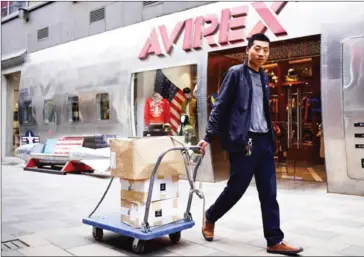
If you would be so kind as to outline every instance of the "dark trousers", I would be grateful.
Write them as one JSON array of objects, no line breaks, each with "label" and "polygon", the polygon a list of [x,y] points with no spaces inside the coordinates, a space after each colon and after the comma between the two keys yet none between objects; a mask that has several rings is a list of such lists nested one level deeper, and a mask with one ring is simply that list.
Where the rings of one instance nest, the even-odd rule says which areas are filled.
[{"label": "dark trousers", "polygon": [[280,228],[280,221],[279,206],[276,198],[277,194],[276,174],[274,160],[272,145],[272,141],[269,134],[260,134],[250,133],[253,143],[253,148],[251,156],[246,156],[246,151],[229,153],[230,167],[230,178],[224,190],[213,205],[206,211],[206,219],[210,222],[215,222],[219,219],[235,205],[245,192],[251,181],[254,174],[256,183],[258,191],[261,208],[263,223],[264,235],[267,241],[267,245],[271,246],[280,242],[283,240],[284,235]]}]

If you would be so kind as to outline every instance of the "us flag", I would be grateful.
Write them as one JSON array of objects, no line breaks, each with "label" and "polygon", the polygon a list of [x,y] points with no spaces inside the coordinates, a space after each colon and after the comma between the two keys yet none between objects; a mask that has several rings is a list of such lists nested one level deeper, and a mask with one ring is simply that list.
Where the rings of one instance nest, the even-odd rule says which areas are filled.
[{"label": "us flag", "polygon": [[182,90],[176,86],[163,74],[162,70],[157,70],[155,82],[155,92],[159,93],[162,97],[168,100],[170,104],[171,120],[170,122],[172,130],[172,134],[176,136],[180,124],[181,108],[182,104],[186,99],[186,98]]}]

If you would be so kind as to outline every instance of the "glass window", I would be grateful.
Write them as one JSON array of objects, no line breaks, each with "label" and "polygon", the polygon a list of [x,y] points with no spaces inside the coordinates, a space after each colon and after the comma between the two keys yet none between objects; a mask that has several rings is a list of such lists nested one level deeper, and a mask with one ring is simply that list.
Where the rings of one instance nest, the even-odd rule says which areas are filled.
[{"label": "glass window", "polygon": [[18,11],[20,8],[24,8],[28,6],[28,1],[1,1],[1,17],[3,18]]},{"label": "glass window", "polygon": [[198,137],[197,133],[198,129],[197,114],[197,99],[194,97],[193,92],[196,86],[197,69],[197,65],[187,65],[183,66],[175,67],[135,73],[133,78],[134,84],[134,116],[136,132],[136,136],[151,136],[168,135],[183,136],[186,143],[196,143]]},{"label": "glass window", "polygon": [[33,117],[32,113],[33,113],[32,105],[32,101],[26,101],[24,102],[23,113],[23,124],[27,124],[32,123]]},{"label": "glass window", "polygon": [[69,122],[75,122],[80,121],[80,117],[79,102],[79,97],[77,96],[72,96],[68,97],[68,118]]},{"label": "glass window", "polygon": [[110,109],[109,94],[107,93],[101,93],[96,95],[97,107],[97,111],[98,119],[103,120],[109,120],[110,118]]},{"label": "glass window", "polygon": [[54,100],[45,100],[44,103],[44,119],[45,123],[56,123],[56,107],[54,102],[52,101]]}]

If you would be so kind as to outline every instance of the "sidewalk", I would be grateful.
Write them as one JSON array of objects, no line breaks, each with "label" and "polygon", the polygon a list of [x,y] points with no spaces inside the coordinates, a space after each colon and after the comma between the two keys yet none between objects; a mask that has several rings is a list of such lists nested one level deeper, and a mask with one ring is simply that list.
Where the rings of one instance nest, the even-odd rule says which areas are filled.
[{"label": "sidewalk", "polygon": [[[24,171],[18,166],[2,165],[2,242],[17,238],[30,246],[2,252],[2,256],[71,256],[116,256],[135,255],[131,250],[131,240],[112,233],[104,232],[104,243],[96,243],[92,236],[91,227],[82,224],[82,218],[87,217],[97,204],[110,180],[81,175],[71,175],[61,176]],[[306,248],[301,256],[364,256],[364,197],[327,194],[325,184],[282,181],[279,185],[278,195],[281,211],[282,228],[288,242]],[[260,208],[257,192],[253,184],[238,204],[216,224],[216,240],[212,242],[205,241],[200,232],[202,216],[202,203],[198,198],[194,197],[192,213],[197,226],[183,232],[181,242],[173,246],[167,237],[148,242],[146,246],[146,255],[225,256],[233,255],[248,256],[267,256],[262,230]],[[119,211],[119,181],[115,179],[106,198],[95,215],[101,215]],[[225,182],[215,184],[203,183],[203,189],[207,198],[206,207],[210,206],[224,187]],[[187,202],[188,188],[186,181],[180,181],[181,198],[180,207],[182,214]]]}]

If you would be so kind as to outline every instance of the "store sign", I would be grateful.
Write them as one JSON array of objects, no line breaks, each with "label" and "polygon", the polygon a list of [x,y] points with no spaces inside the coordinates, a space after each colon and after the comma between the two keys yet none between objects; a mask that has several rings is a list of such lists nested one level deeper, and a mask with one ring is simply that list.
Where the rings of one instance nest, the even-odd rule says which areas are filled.
[{"label": "store sign", "polygon": [[354,127],[364,127],[364,122],[357,122],[359,123],[354,123]]},{"label": "store sign", "polygon": [[355,137],[358,138],[364,138],[364,133],[355,133]]},{"label": "store sign", "polygon": [[[202,39],[205,38],[210,47],[214,47],[221,45],[234,44],[244,41],[244,38],[248,39],[252,34],[259,33],[265,33],[268,27],[276,36],[288,35],[287,33],[276,17],[288,2],[273,2],[269,8],[264,2],[256,2],[251,4],[260,17],[260,19],[248,34],[245,34],[244,30],[246,27],[246,19],[248,15],[249,5],[244,5],[239,7],[224,9],[221,12],[221,17],[219,20],[216,14],[211,14],[188,19],[177,23],[171,33],[168,32],[165,25],[161,25],[158,29],[153,28],[138,57],[140,59],[144,59],[151,55],[163,56],[171,53],[172,49],[179,39],[183,31],[184,33],[183,46],[183,50],[187,52],[193,49],[198,50],[202,48]],[[162,40],[161,45],[156,31],[158,30]],[[218,33],[218,39],[216,43],[215,36]],[[162,50],[163,46],[164,52]]]},{"label": "store sign", "polygon": [[364,144],[355,144],[355,148],[360,149],[364,149]]}]

